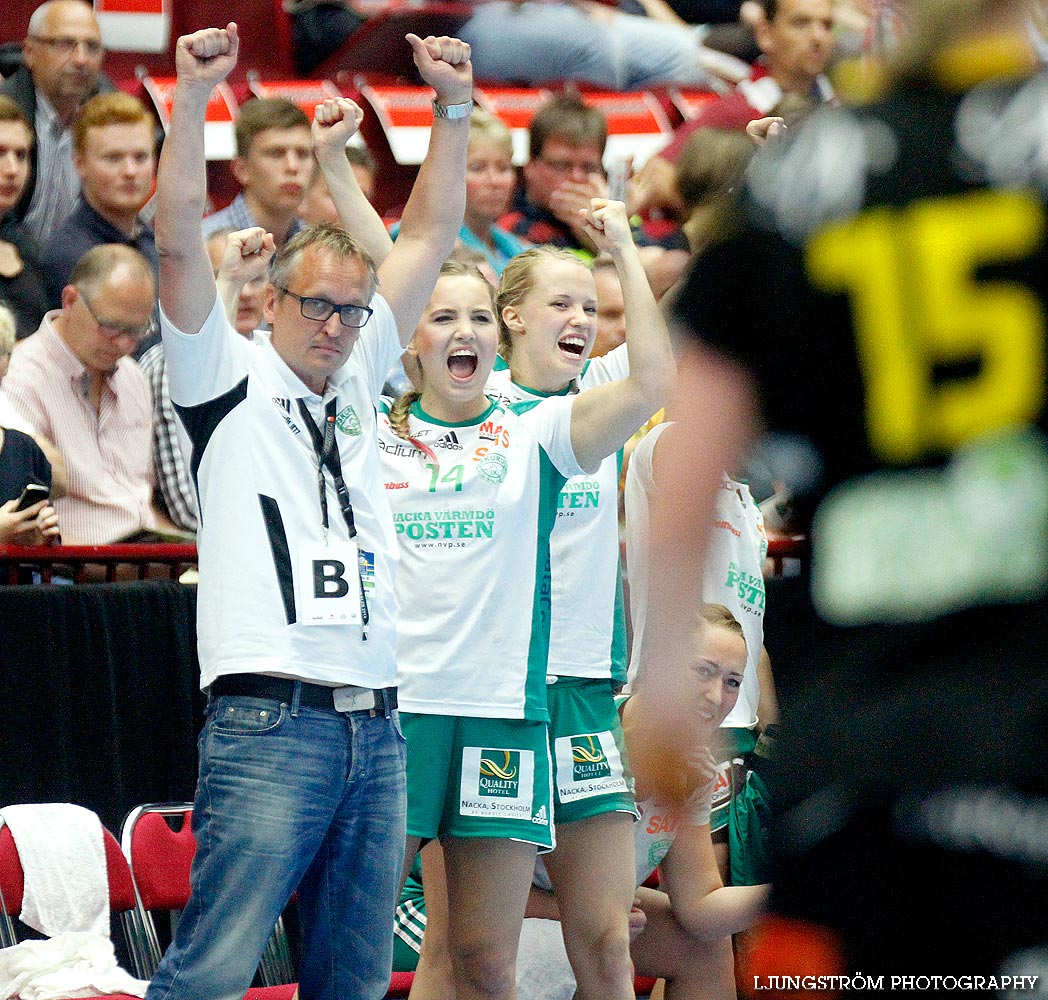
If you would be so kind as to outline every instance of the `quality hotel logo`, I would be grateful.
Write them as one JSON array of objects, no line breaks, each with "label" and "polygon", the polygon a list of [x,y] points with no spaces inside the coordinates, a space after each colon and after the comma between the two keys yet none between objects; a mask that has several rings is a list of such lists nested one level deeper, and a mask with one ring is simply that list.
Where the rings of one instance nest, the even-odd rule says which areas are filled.
[{"label": "quality hotel logo", "polygon": [[481,753],[480,760],[479,795],[485,797],[517,798],[519,794],[520,774],[520,751],[483,749]]},{"label": "quality hotel logo", "polygon": [[575,782],[610,777],[611,766],[599,743],[592,735],[574,737],[571,740],[571,748],[573,768],[573,778]]}]

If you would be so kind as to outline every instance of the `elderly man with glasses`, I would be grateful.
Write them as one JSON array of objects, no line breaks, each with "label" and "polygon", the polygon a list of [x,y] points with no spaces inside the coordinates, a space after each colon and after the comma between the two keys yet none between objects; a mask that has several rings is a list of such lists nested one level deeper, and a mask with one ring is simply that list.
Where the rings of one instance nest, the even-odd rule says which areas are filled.
[{"label": "elderly man with glasses", "polygon": [[48,313],[37,331],[16,346],[4,384],[5,395],[16,412],[55,443],[65,462],[70,492],[56,501],[66,543],[107,544],[146,532],[172,527],[153,506],[152,405],[147,380],[130,354],[151,331],[156,286],[150,264],[136,251],[123,245],[103,245],[90,250],[76,266],[61,294],[62,308]]},{"label": "elderly man with glasses", "polygon": [[49,0],[32,12],[24,45],[25,65],[0,84],[0,92],[15,100],[37,133],[29,181],[16,213],[41,245],[73,208],[80,190],[80,180],[73,164],[71,124],[83,103],[96,93],[112,91],[114,87],[101,71],[104,54],[99,28],[91,6],[81,0]]}]

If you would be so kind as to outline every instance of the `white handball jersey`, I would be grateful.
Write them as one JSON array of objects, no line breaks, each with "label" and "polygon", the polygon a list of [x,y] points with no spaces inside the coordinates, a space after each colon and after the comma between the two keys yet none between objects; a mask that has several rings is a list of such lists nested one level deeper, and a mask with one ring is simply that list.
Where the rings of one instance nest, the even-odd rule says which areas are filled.
[{"label": "white handball jersey", "polygon": [[[604,459],[596,473],[568,479],[558,499],[557,518],[551,542],[552,566],[552,622],[547,673],[553,676],[596,678],[609,678],[616,688],[625,683],[627,663],[625,617],[619,556],[618,487],[622,451]],[[578,381],[580,391],[605,383],[624,379],[629,373],[626,349],[625,344],[603,356],[587,362]],[[499,358],[488,382],[488,392],[510,402],[533,401],[551,396],[511,382],[509,369]],[[553,396],[567,395],[570,387]]]},{"label": "white handball jersey", "polygon": [[[704,602],[720,604],[730,609],[743,627],[748,653],[748,657],[738,701],[722,726],[751,728],[756,725],[760,690],[757,665],[762,647],[765,598],[763,566],[768,546],[762,516],[746,485],[724,476],[718,493],[708,551],[702,595]],[[637,445],[630,458],[625,487],[627,569],[630,586],[630,611],[633,630],[633,648],[629,673],[631,686],[635,680],[643,644],[651,573],[655,571],[649,563],[650,505],[656,489],[652,466],[655,444],[669,423],[657,424]]]},{"label": "white handball jersey", "polygon": [[[395,683],[395,574],[397,551],[391,516],[381,477],[376,440],[376,407],[384,377],[402,351],[389,305],[377,294],[371,304],[375,311],[342,369],[329,379],[325,399],[311,392],[280,358],[265,334],[251,343],[231,329],[218,299],[198,335],[183,335],[160,313],[171,397],[192,447],[187,461],[197,486],[200,513],[199,550],[198,636],[202,687],[221,675],[242,672],[275,672],[313,681],[381,688]],[[306,624],[299,594],[306,575],[305,561],[324,543],[316,452],[298,404],[303,399],[318,427],[323,427],[325,402],[337,398],[336,441],[358,533],[360,575],[371,619],[365,633],[359,624]],[[344,546],[350,537],[329,474],[324,474],[330,523],[328,545]],[[354,587],[355,568],[342,566]]]},{"label": "white handball jersey", "polygon": [[433,451],[437,461],[392,431],[384,408],[379,421],[379,442],[385,486],[391,505],[400,555],[398,586],[398,696],[401,709],[418,713],[480,717],[548,720],[544,693],[549,622],[549,536],[555,518],[558,493],[566,478],[582,471],[575,458],[570,439],[571,398],[555,398],[533,406],[511,408],[493,401],[483,416],[469,422],[449,424],[430,418],[415,401],[409,415],[410,436]]}]

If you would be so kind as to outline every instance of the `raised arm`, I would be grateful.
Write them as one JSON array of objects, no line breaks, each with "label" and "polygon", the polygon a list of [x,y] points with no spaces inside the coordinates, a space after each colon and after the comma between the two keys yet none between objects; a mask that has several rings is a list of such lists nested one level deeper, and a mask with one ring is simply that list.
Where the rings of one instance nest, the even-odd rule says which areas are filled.
[{"label": "raised arm", "polygon": [[227,237],[219,267],[215,277],[218,294],[221,298],[231,325],[235,325],[240,296],[245,285],[266,275],[268,266],[276,250],[274,237],[260,226],[231,232]]},{"label": "raised arm", "polygon": [[674,375],[674,363],[668,331],[647,279],[639,253],[633,242],[624,203],[594,199],[584,219],[594,244],[612,256],[621,284],[625,310],[626,342],[630,374],[623,380],[598,386],[576,396],[572,408],[571,435],[576,458],[583,468],[593,468],[603,458],[621,447],[637,429],[663,405],[671,389]]},{"label": "raised arm", "polygon": [[377,266],[381,266],[393,247],[393,243],[380,217],[359,187],[356,176],[345,154],[346,143],[357,131],[364,114],[356,103],[346,98],[326,99],[316,106],[312,132],[313,148],[341,223],[370,253]]},{"label": "raised arm", "polygon": [[238,46],[237,26],[231,22],[224,28],[208,28],[178,38],[175,51],[177,79],[170,124],[159,163],[157,179],[156,245],[160,261],[160,303],[165,314],[180,331],[192,334],[198,333],[214,304],[217,289],[200,228],[206,202],[206,165],[204,151],[204,125],[206,108],[212,90],[236,65]]},{"label": "raised arm", "polygon": [[[453,118],[434,118],[429,147],[404,211],[398,238],[379,271],[380,289],[393,310],[402,344],[406,347],[435,285],[441,264],[452,252],[464,215],[466,154],[469,132],[469,113]],[[435,90],[437,104],[464,112],[472,94],[472,69],[469,45],[457,39],[445,37],[424,39],[410,33],[406,37],[412,47],[414,62],[425,82]]]}]

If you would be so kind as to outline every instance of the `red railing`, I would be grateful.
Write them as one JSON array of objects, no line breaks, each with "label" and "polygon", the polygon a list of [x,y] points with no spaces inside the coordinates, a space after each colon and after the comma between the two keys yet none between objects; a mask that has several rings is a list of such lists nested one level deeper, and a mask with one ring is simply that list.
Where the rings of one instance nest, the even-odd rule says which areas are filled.
[{"label": "red railing", "polygon": [[177,579],[188,569],[196,565],[197,549],[195,544],[116,544],[104,546],[0,546],[0,585],[33,582],[52,583],[56,577],[77,583],[165,578]]},{"label": "red railing", "polygon": [[[116,544],[107,546],[72,546],[38,547],[0,546],[0,585],[33,582],[51,583],[56,576],[78,583],[158,578],[178,579],[186,570],[196,565],[197,551],[195,544]],[[774,576],[784,575],[789,560],[806,561],[811,550],[807,537],[787,538],[774,538],[769,541],[768,556]]]}]

